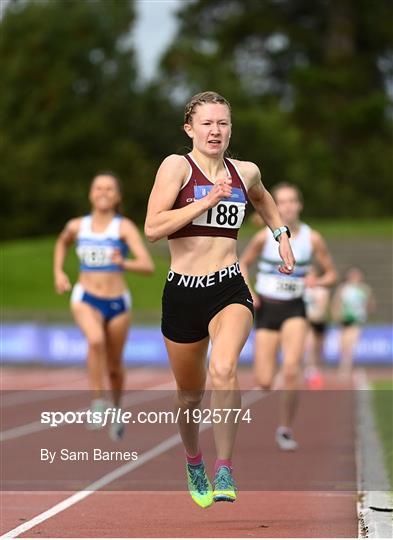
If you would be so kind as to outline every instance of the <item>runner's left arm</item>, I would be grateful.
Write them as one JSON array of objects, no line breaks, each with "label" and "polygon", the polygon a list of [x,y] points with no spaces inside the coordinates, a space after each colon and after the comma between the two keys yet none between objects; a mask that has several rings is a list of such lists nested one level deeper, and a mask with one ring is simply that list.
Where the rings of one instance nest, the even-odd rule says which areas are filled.
[{"label": "runner's left arm", "polygon": [[[262,218],[266,224],[272,231],[284,225],[280,216],[279,212],[272,196],[265,188],[262,183],[259,168],[254,164],[250,162],[244,163],[245,178],[248,180],[248,197],[254,208]],[[284,264],[279,267],[279,271],[286,274],[292,274],[295,264],[295,259],[290,244],[288,236],[284,233],[279,236],[279,252]]]},{"label": "runner's left arm", "polygon": [[313,253],[316,260],[322,271],[322,275],[314,278],[312,282],[306,280],[306,286],[309,287],[317,286],[328,287],[332,287],[337,282],[338,276],[334,263],[325,241],[319,232],[312,230],[311,233],[311,241],[313,249]]},{"label": "runner's left arm", "polygon": [[130,258],[124,259],[121,254],[120,250],[116,250],[111,260],[116,264],[118,264],[128,271],[148,275],[153,273],[155,268],[153,261],[144,243],[137,227],[130,219],[123,219],[121,223],[120,233],[127,245],[133,257],[131,260]]}]

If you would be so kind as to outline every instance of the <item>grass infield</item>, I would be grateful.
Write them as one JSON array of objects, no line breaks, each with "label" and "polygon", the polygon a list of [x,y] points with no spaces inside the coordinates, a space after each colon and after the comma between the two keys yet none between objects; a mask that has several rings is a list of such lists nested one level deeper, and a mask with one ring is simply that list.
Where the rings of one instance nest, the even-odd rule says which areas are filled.
[{"label": "grass infield", "polygon": [[[69,295],[58,296],[53,289],[52,262],[55,237],[40,237],[5,242],[1,244],[2,274],[2,305],[4,319],[39,318],[46,320],[68,317]],[[136,316],[140,320],[157,323],[160,307],[162,290],[169,264],[169,254],[165,239],[155,244],[148,246],[156,265],[156,271],[153,276],[146,277],[134,274],[127,274],[126,278],[132,291]],[[308,221],[312,226],[328,237],[353,237],[361,235],[388,237],[392,232],[391,222],[387,218],[373,221]],[[78,263],[74,249],[71,249],[64,268],[74,284],[78,271]],[[257,230],[248,220],[241,229],[239,252],[245,243]]]}]

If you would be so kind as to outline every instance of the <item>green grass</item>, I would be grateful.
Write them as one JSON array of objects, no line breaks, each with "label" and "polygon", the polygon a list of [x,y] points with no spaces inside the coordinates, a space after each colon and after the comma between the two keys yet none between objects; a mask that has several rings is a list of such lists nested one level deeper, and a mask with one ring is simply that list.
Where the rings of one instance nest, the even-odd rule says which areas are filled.
[{"label": "green grass", "polygon": [[[69,294],[59,295],[55,293],[53,284],[52,261],[54,242],[55,238],[37,238],[3,243],[1,247],[2,269],[2,297],[1,302],[4,313],[5,319],[19,318],[24,315],[28,317],[39,312],[44,320],[63,318],[68,313],[69,303]],[[162,249],[155,249],[153,256],[156,266],[156,271],[154,275],[148,277],[135,274],[127,274],[126,278],[132,292],[135,307],[145,313],[147,320],[152,316],[156,319],[150,312],[156,312],[159,308],[163,285],[169,265],[169,256],[162,255]],[[70,249],[66,262],[65,270],[74,284],[78,273],[78,263],[74,249]]]},{"label": "green grass", "polygon": [[[55,238],[51,237],[38,238],[9,241],[1,244],[2,276],[1,304],[3,309],[3,316],[5,320],[19,319],[52,320],[69,319],[69,295],[58,296],[53,289],[52,263],[53,249]],[[132,291],[137,321],[153,322],[157,323],[159,319],[162,288],[169,265],[169,255],[165,240],[149,247],[156,265],[156,271],[153,276],[146,277],[134,274],[127,274],[127,281]],[[391,232],[391,222],[385,219],[370,221],[311,221],[311,225],[327,236],[346,237],[363,235],[388,237]],[[65,269],[73,283],[77,280],[78,264],[74,249],[71,249],[67,259]],[[247,221],[241,229],[241,240],[240,250],[246,239],[252,236],[258,230]]]},{"label": "green grass", "polygon": [[383,447],[386,466],[389,477],[391,489],[393,490],[393,420],[392,416],[393,408],[393,380],[379,380],[372,383],[373,391],[373,401],[376,425]]}]

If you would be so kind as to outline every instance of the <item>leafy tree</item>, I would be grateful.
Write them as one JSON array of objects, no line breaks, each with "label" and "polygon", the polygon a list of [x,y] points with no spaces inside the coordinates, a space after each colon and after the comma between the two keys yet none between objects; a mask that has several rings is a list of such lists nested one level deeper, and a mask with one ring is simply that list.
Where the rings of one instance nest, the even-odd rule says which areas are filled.
[{"label": "leafy tree", "polygon": [[0,144],[1,160],[1,188],[4,194],[1,200],[2,232],[8,237],[58,231],[67,218],[88,211],[87,192],[91,177],[100,169],[113,169],[124,179],[126,208],[131,215],[140,219],[144,213],[146,182],[152,175],[153,170],[143,149],[134,136],[140,126],[136,123],[138,106],[134,52],[126,39],[134,21],[133,3],[110,0],[43,0],[36,2],[14,1],[8,7],[0,24],[0,55],[2,86],[0,97],[0,123],[3,131]]},{"label": "leafy tree", "polygon": [[163,83],[174,98],[210,88],[220,91],[233,102],[236,122],[235,134],[240,125],[239,139],[233,138],[243,157],[255,159],[262,167],[268,179],[284,179],[296,181],[306,193],[308,215],[368,216],[387,215],[391,209],[391,198],[380,193],[391,193],[391,119],[389,115],[388,82],[392,74],[392,60],[391,3],[385,0],[199,0],[184,5],[179,14],[179,30],[174,42],[163,57],[161,77]]}]

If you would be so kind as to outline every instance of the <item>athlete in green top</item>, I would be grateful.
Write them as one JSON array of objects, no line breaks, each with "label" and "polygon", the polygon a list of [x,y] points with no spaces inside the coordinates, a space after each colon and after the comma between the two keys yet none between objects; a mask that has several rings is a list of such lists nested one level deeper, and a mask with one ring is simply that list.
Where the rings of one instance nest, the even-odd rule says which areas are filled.
[{"label": "athlete in green top", "polygon": [[332,310],[333,318],[342,326],[341,335],[341,355],[339,373],[341,377],[348,377],[351,373],[354,353],[361,333],[361,327],[367,320],[369,314],[375,310],[375,301],[373,293],[369,285],[365,282],[363,273],[359,268],[353,267],[347,271],[343,282],[337,289],[333,298],[332,305]]}]

